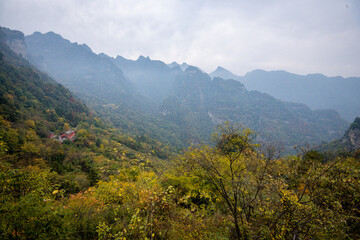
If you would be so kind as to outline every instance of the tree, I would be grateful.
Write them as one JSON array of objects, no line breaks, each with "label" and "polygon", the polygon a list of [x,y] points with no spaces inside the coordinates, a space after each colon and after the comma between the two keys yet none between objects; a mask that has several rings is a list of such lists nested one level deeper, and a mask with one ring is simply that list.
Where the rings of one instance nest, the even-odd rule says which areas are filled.
[{"label": "tree", "polygon": [[[212,203],[224,209],[223,213],[231,215],[233,220],[234,230],[233,237],[237,239],[308,239],[315,237],[322,239],[329,237],[333,239],[344,239],[346,235],[346,225],[352,229],[348,232],[356,232],[358,216],[358,196],[352,193],[351,198],[347,198],[345,193],[351,189],[358,189],[359,184],[354,174],[357,170],[352,171],[344,166],[341,157],[329,163],[322,163],[322,155],[314,151],[309,151],[301,155],[279,159],[273,146],[258,153],[257,150],[258,146],[254,141],[255,133],[238,125],[226,123],[219,127],[218,131],[213,138],[214,143],[213,147],[204,145],[197,148],[190,148],[181,158],[184,168],[190,176],[195,176],[200,180],[204,181],[217,198]],[[345,170],[352,174],[344,173]]]},{"label": "tree", "polygon": [[191,149],[185,154],[184,161],[185,165],[197,174],[201,178],[208,182],[213,188],[215,192],[225,203],[233,218],[235,229],[235,234],[237,239],[249,239],[248,224],[253,212],[254,206],[264,183],[265,171],[268,161],[256,157],[255,149],[257,146],[254,142],[255,134],[254,132],[239,125],[226,122],[218,127],[217,133],[212,137],[216,147],[203,146],[200,148]]}]

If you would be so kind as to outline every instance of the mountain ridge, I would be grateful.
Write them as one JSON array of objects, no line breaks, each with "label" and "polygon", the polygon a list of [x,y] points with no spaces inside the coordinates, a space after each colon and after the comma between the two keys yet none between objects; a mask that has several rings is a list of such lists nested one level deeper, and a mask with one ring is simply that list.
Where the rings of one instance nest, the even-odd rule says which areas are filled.
[{"label": "mountain ridge", "polygon": [[33,34],[25,37],[26,43],[28,47],[29,59],[33,64],[49,74],[60,83],[68,87],[73,91],[77,91],[86,95],[94,95],[114,103],[124,104],[128,107],[137,109],[145,107],[150,110],[150,104],[145,103],[149,100],[143,99],[135,90],[133,85],[126,79],[121,70],[114,65],[111,61],[92,52],[90,48],[85,44],[72,43],[68,40],[61,37],[61,35],[50,32],[43,34],[36,32]]},{"label": "mountain ridge", "polygon": [[243,76],[238,76],[225,69],[227,71],[213,71],[210,75],[213,77],[217,76],[224,77],[232,76],[232,78],[241,82],[250,90],[256,90],[267,93],[283,101],[296,102],[300,102],[306,104],[312,109],[334,109],[340,113],[347,121],[351,121],[360,115],[360,95],[357,93],[360,92],[360,77],[354,77],[344,78],[340,76],[332,77],[328,77],[319,73],[303,75],[295,74],[281,70],[267,71],[259,69],[247,73]]},{"label": "mountain ridge", "polygon": [[[213,79],[206,73],[194,66],[186,65],[186,70],[182,71],[179,64],[175,63],[170,66],[159,60],[152,60],[148,57],[141,56],[136,60],[129,60],[120,56],[113,58],[103,54],[97,54],[90,53],[96,63],[104,62],[115,68],[113,74],[120,73],[121,81],[109,83],[113,87],[105,86],[109,91],[107,98],[115,94],[114,89],[121,87],[121,83],[129,84],[131,93],[140,93],[136,95],[129,95],[126,90],[117,92],[117,102],[107,99],[108,103],[113,103],[124,106],[112,113],[97,105],[97,109],[101,112],[112,115],[111,119],[119,119],[120,114],[124,118],[130,117],[128,109],[129,104],[123,104],[123,100],[127,103],[137,102],[139,106],[138,110],[139,124],[144,117],[141,108],[150,111],[154,125],[158,125],[160,119],[172,126],[177,126],[169,130],[184,142],[200,142],[208,139],[216,124],[224,120],[238,121],[260,133],[267,139],[273,138],[290,146],[300,139],[302,144],[329,140],[339,137],[346,128],[347,123],[334,113],[324,110],[318,112],[312,111],[304,105],[282,102],[264,93],[246,90],[244,86],[237,81],[233,80]],[[82,71],[81,67],[87,66],[87,59],[80,56],[74,56],[67,61],[66,51],[61,51],[61,44],[48,47],[32,36],[26,36],[31,55],[38,54],[43,61],[50,66],[56,67],[58,60],[51,56],[58,53],[63,62],[70,62],[78,58],[79,62],[67,65],[67,77],[75,79],[77,71]],[[72,42],[71,46],[81,49],[74,50],[71,54],[82,52],[88,49]],[[99,98],[98,89],[88,84],[92,95]],[[47,69],[52,76],[58,74],[58,70]],[[141,106],[145,99],[149,99],[148,107]],[[95,71],[94,75],[96,76],[96,68],[90,70]],[[35,34],[40,37],[44,35]],[[99,80],[92,78],[95,82]],[[133,100],[134,96],[139,98]],[[73,86],[72,90],[77,90]],[[88,66],[85,71],[89,70]]]},{"label": "mountain ridge", "polygon": [[[303,104],[295,103],[288,103],[279,101],[267,94],[256,91],[249,91],[239,82],[235,80],[226,80],[219,78],[210,79],[210,76],[197,70],[196,68],[188,68],[186,72],[187,74],[176,81],[175,94],[167,99],[162,106],[161,111],[165,118],[171,119],[181,125],[184,130],[190,125],[188,134],[200,132],[206,137],[210,137],[211,131],[206,131],[216,124],[225,121],[240,122],[244,125],[258,132],[262,139],[279,141],[288,147],[297,143],[313,143],[320,142],[326,139],[331,139],[341,136],[347,125],[336,111],[330,110],[312,111]],[[337,129],[340,125],[341,129]],[[205,128],[200,123],[204,124]]]}]

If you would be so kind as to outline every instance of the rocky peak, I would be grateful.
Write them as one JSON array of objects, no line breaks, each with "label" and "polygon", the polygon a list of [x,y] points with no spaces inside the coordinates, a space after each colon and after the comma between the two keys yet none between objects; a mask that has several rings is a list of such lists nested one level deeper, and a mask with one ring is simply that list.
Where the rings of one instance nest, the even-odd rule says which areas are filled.
[{"label": "rocky peak", "polygon": [[220,66],[218,66],[215,71],[211,72],[209,75],[213,78],[219,77],[223,79],[230,79],[239,80],[240,78],[240,77],[234,74],[228,70]]},{"label": "rocky peak", "polygon": [[186,73],[193,74],[201,73],[198,68],[197,68],[193,66],[189,66],[185,71]]},{"label": "rocky peak", "polygon": [[142,62],[149,62],[152,60],[148,57],[150,56],[145,57],[141,55],[140,55],[138,59],[137,60],[137,61]]}]

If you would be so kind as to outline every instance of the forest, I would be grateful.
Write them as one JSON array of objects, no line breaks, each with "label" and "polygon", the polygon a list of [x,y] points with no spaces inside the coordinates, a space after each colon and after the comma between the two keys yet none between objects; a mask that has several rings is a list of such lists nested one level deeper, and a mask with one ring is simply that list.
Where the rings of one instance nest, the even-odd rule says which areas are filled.
[{"label": "forest", "polygon": [[298,155],[282,157],[273,145],[260,146],[253,141],[254,132],[236,125],[224,124],[213,137],[214,145],[193,146],[180,154],[164,160],[158,158],[154,149],[150,147],[115,132],[107,132],[98,127],[80,125],[76,142],[65,142],[61,144],[51,139],[41,139],[36,134],[33,122],[28,122],[20,129],[12,129],[8,121],[2,119],[2,139],[0,187],[1,218],[1,238],[6,239],[357,239],[359,235],[359,202],[360,196],[359,169],[359,151],[328,160],[318,152],[301,149]]},{"label": "forest", "polygon": [[[239,123],[227,121],[218,124],[211,137],[203,142],[172,145],[157,139],[146,132],[132,133],[121,128],[95,110],[88,107],[71,92],[22,58],[8,47],[0,34],[1,45],[0,68],[0,239],[233,239],[360,239],[360,150],[351,146],[340,147],[341,139],[318,149],[301,146],[296,146],[292,154],[284,153],[282,146],[274,142],[259,141],[256,132]],[[69,130],[75,130],[75,137],[61,142],[48,136],[52,133],[59,135]],[[359,131],[360,121],[358,117],[347,131]],[[149,123],[157,134],[157,125]],[[176,135],[167,133],[176,140]],[[331,146],[337,143],[337,149]]]}]

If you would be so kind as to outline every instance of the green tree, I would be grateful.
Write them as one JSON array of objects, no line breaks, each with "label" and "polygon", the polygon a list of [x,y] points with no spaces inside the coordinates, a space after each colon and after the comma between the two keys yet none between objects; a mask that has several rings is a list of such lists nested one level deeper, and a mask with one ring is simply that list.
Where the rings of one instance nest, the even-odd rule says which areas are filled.
[{"label": "green tree", "polygon": [[233,218],[235,229],[235,234],[237,239],[249,239],[248,224],[251,217],[256,200],[262,188],[264,177],[265,169],[267,165],[266,161],[256,157],[255,150],[257,146],[254,142],[255,135],[253,131],[242,127],[236,124],[226,123],[218,127],[218,132],[212,137],[216,147],[203,146],[200,148],[191,149],[185,154],[184,159],[185,166],[193,171],[201,178],[206,180],[212,186],[216,193],[225,203]]}]

